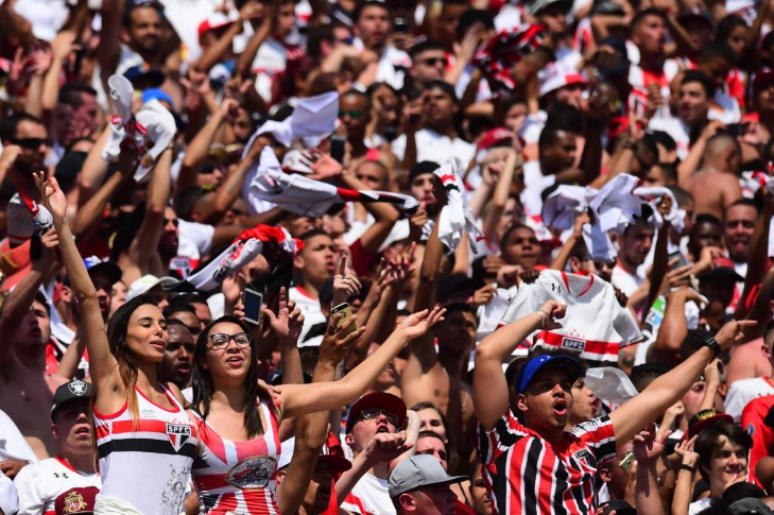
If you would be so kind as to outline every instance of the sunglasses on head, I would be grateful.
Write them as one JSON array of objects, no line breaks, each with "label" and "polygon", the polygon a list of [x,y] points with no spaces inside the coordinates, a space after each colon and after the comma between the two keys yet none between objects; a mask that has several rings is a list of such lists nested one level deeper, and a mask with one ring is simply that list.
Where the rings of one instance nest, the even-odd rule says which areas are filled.
[{"label": "sunglasses on head", "polygon": [[20,138],[12,140],[14,144],[27,149],[38,149],[41,145],[50,146],[50,142],[48,139],[40,138]]}]

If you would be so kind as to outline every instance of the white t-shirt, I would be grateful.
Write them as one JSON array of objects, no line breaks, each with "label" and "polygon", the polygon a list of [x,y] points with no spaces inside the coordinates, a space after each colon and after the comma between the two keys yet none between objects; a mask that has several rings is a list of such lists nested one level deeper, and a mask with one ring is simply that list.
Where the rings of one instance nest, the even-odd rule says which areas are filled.
[{"label": "white t-shirt", "polygon": [[101,481],[98,473],[88,474],[77,470],[68,463],[58,457],[43,460],[37,463],[26,466],[19,472],[14,481],[19,497],[19,515],[41,515],[45,513],[53,513],[56,497],[72,488],[93,487],[101,488]]},{"label": "white t-shirt", "polygon": [[677,155],[681,160],[685,160],[688,156],[690,144],[690,127],[681,120],[677,118],[652,118],[647,126],[650,131],[661,131],[665,132],[672,137],[676,144],[676,151]]},{"label": "white t-shirt", "polygon": [[644,278],[637,275],[632,275],[620,266],[620,264],[616,264],[611,275],[611,283],[616,287],[622,291],[625,295],[629,296],[637,290],[641,286],[644,281]]},{"label": "white t-shirt", "polygon": [[[430,161],[442,165],[451,157],[458,157],[466,166],[475,155],[475,146],[459,138],[452,139],[447,136],[442,135],[430,129],[421,129],[415,133],[416,146],[417,150],[417,162],[426,161]],[[398,137],[392,144],[392,150],[396,157],[400,160],[404,159],[406,148],[406,136],[405,134]]]},{"label": "white t-shirt", "polygon": [[311,328],[317,325],[326,323],[326,319],[321,309],[319,300],[313,298],[300,286],[294,286],[288,293],[289,300],[295,302],[297,307],[304,316],[304,326],[298,343],[298,347],[313,346],[320,346],[322,339],[322,332],[318,337],[306,339]]},{"label": "white t-shirt", "polygon": [[388,481],[383,479],[378,478],[372,474],[366,473],[362,477],[355,485],[350,493],[341,505],[342,509],[346,510],[352,513],[363,515],[395,515],[395,509],[389,496],[388,489]]},{"label": "white t-shirt", "polygon": [[11,460],[37,462],[37,457],[14,422],[4,411],[0,410],[0,461]]},{"label": "white t-shirt", "polygon": [[553,175],[543,175],[538,161],[534,160],[525,163],[523,167],[525,188],[520,197],[526,214],[533,217],[540,216],[542,212],[543,201],[541,195],[544,190],[555,184],[557,178]]},{"label": "white t-shirt", "polygon": [[179,231],[178,256],[199,260],[210,252],[215,229],[212,225],[186,221],[179,218],[179,223],[178,227]]},{"label": "white t-shirt", "polygon": [[726,413],[732,416],[736,422],[740,421],[742,412],[749,402],[759,397],[766,396],[774,394],[774,383],[768,377],[753,378],[738,380],[732,383],[728,391],[724,404]]},{"label": "white t-shirt", "polygon": [[[378,63],[376,82],[385,82],[397,90],[403,89],[406,72],[412,65],[410,56],[405,52],[396,48],[391,45],[386,45],[383,50]],[[361,39],[356,37],[353,42],[353,46],[360,51],[364,50],[364,45]]]},{"label": "white t-shirt", "polygon": [[706,497],[689,504],[689,515],[696,515],[702,511],[710,507],[712,502],[712,498]]}]

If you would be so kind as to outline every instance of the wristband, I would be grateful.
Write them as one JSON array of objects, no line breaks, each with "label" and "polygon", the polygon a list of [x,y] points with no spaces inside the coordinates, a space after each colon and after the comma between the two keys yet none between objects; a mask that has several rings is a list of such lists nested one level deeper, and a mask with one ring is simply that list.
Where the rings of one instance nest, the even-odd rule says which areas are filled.
[{"label": "wristband", "polygon": [[695,469],[693,466],[685,464],[683,464],[680,466],[680,470],[685,470],[691,472],[692,474],[695,473]]},{"label": "wristband", "polygon": [[710,348],[713,353],[713,359],[717,357],[722,351],[721,347],[714,337],[710,336],[704,342],[704,346]]},{"label": "wristband", "polygon": [[547,319],[549,315],[547,311],[546,310],[541,308],[534,313],[538,314],[541,318],[541,322],[540,329],[544,329],[545,328]]}]

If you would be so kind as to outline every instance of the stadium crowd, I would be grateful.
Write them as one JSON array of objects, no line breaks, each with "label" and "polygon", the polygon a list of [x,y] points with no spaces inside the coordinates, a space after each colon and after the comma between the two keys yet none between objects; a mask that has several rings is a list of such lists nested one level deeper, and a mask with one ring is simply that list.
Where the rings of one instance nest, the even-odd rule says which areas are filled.
[{"label": "stadium crowd", "polygon": [[774,0],[0,0],[0,515],[98,514],[431,515],[774,514],[774,38]]}]

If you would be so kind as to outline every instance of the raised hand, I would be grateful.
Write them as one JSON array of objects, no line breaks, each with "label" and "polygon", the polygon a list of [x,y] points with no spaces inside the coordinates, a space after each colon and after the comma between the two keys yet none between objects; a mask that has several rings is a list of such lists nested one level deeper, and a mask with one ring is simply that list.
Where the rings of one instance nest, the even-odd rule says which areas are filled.
[{"label": "raised hand", "polygon": [[413,444],[406,441],[407,436],[405,431],[401,431],[396,433],[377,433],[371,441],[369,442],[364,450],[368,461],[372,463],[387,463],[398,457],[406,451],[412,448]]},{"label": "raised hand", "polygon": [[65,196],[58,184],[57,180],[53,176],[46,178],[45,172],[33,172],[33,179],[40,193],[43,205],[50,211],[53,217],[55,224],[61,223],[65,219],[67,208],[67,201]]},{"label": "raised hand", "polygon": [[694,467],[698,464],[699,455],[694,450],[694,445],[698,435],[697,435],[689,440],[683,440],[678,443],[675,448],[675,452],[681,460],[681,464],[687,466]]},{"label": "raised hand", "polygon": [[351,332],[347,333],[347,328],[351,325],[356,323],[356,315],[350,319],[350,324],[343,326],[339,325],[344,316],[342,313],[336,313],[329,322],[325,335],[321,344],[320,353],[320,360],[326,361],[337,365],[345,356],[350,349],[360,338],[365,330],[365,326],[359,328]]},{"label": "raised hand", "polygon": [[321,180],[332,179],[340,176],[343,171],[343,166],[335,159],[328,154],[320,154],[311,166],[312,169],[315,173],[309,177],[311,178]]},{"label": "raised hand", "polygon": [[665,443],[672,431],[667,431],[657,434],[653,424],[647,429],[642,431],[636,435],[633,440],[633,452],[639,467],[653,467],[662,454],[665,447]]},{"label": "raised hand", "polygon": [[424,310],[409,316],[400,324],[398,328],[409,340],[417,338],[425,335],[429,329],[439,322],[444,320],[446,309],[436,306],[432,311]]},{"label": "raised hand", "polygon": [[338,270],[334,276],[332,302],[331,305],[334,307],[346,302],[350,297],[359,295],[362,285],[353,272],[347,268],[346,263],[347,257],[343,254],[340,259]]},{"label": "raised hand", "polygon": [[537,311],[540,315],[542,320],[541,329],[551,330],[563,327],[556,320],[564,317],[566,313],[567,305],[551,300],[544,303]]},{"label": "raised hand", "polygon": [[282,287],[279,293],[279,302],[278,309],[276,314],[266,306],[262,308],[263,315],[266,316],[270,326],[280,342],[286,344],[295,344],[299,337],[303,326],[304,318],[299,309],[295,308],[294,304],[287,302],[287,292],[286,288]]},{"label": "raised hand", "polygon": [[740,321],[734,321],[726,323],[715,336],[715,338],[723,351],[728,350],[733,344],[741,342],[744,338],[743,330],[747,327],[755,326],[758,322],[751,320],[742,320]]}]

